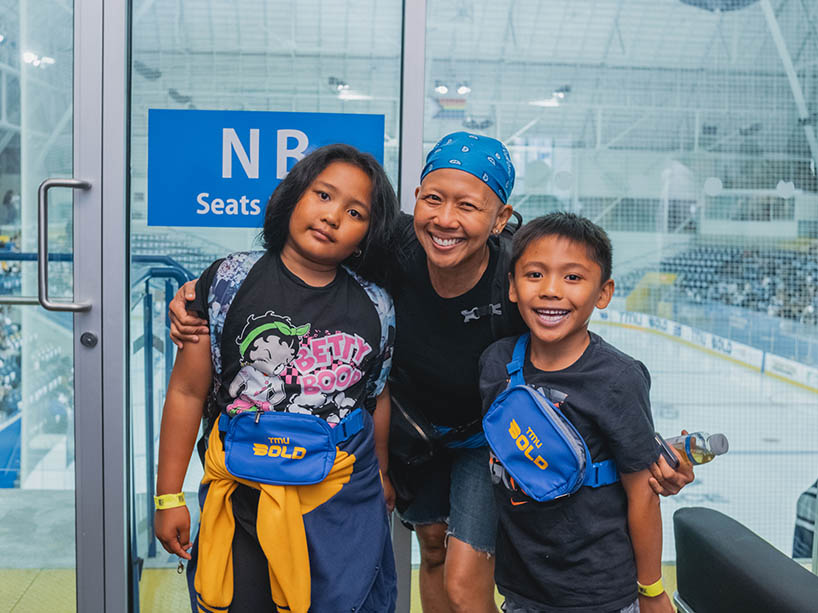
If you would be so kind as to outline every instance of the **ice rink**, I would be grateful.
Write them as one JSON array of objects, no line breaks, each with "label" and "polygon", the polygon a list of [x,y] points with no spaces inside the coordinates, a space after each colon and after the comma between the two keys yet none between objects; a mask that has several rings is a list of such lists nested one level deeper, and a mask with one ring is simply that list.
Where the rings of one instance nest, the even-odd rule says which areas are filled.
[{"label": "ice rink", "polygon": [[672,519],[675,510],[684,506],[704,506],[718,510],[739,521],[787,554],[791,556],[796,504],[799,494],[818,478],[818,394],[651,332],[624,328],[595,321],[591,328],[609,342],[645,363],[652,376],[651,402],[656,429],[665,436],[674,436],[683,429],[725,433],[731,443],[728,454],[696,469],[696,480],[678,495],[662,499],[664,537],[664,560],[675,560]]}]

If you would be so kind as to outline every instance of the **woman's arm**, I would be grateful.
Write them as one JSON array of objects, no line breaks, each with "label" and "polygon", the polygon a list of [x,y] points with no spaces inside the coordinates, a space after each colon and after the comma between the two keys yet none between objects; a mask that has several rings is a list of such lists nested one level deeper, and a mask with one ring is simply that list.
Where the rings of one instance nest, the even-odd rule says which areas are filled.
[{"label": "woman's arm", "polygon": [[[661,579],[662,529],[659,498],[650,487],[648,482],[652,474],[648,469],[634,473],[621,473],[621,479],[628,498],[628,523],[637,572],[637,580],[643,585],[650,585]],[[672,613],[673,609],[666,593],[654,597],[638,596],[641,613]]]},{"label": "woman's arm", "polygon": [[194,279],[183,284],[176,293],[169,305],[169,315],[171,323],[170,330],[171,341],[180,349],[184,349],[184,343],[198,343],[200,335],[208,335],[209,331],[206,321],[191,314],[187,311],[186,302],[195,299],[195,288],[197,280]]},{"label": "woman's arm", "polygon": [[[210,347],[208,343],[190,344],[188,350],[178,353],[169,382],[161,423],[156,491],[157,495],[180,493],[191,456],[202,417],[203,408],[211,383]],[[186,506],[155,511],[155,531],[158,538],[168,552],[190,560],[190,517]]]},{"label": "woman's arm", "polygon": [[395,502],[395,492],[387,473],[389,465],[388,443],[391,419],[391,404],[388,383],[377,398],[375,411],[373,415],[374,425],[375,451],[379,463],[387,508],[390,513],[393,509]]}]

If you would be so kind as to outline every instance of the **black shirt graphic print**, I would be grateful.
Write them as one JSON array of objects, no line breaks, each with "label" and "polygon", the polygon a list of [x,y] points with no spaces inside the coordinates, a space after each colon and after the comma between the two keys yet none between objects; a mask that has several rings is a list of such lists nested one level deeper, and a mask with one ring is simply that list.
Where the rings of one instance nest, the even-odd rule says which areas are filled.
[{"label": "black shirt graphic print", "polygon": [[[323,287],[310,287],[287,269],[278,255],[265,253],[253,266],[233,299],[224,322],[221,342],[222,382],[216,401],[218,410],[233,415],[244,411],[269,410],[313,414],[335,424],[356,407],[364,406],[367,374],[380,352],[381,334],[380,320],[374,304],[359,283],[340,267],[333,282]],[[207,296],[222,260],[211,265],[201,276],[196,287],[196,298],[187,308],[208,319]]]}]

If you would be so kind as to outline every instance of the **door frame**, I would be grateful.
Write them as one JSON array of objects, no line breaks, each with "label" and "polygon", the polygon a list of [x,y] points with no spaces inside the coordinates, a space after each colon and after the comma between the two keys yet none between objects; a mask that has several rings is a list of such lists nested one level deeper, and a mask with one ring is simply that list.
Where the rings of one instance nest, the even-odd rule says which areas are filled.
[{"label": "door frame", "polygon": [[[130,608],[130,578],[127,517],[128,441],[126,430],[128,407],[126,391],[128,287],[127,244],[127,148],[128,105],[127,92],[129,3],[98,0],[74,0],[74,177],[91,182],[91,189],[74,192],[74,300],[92,302],[91,310],[74,314],[75,494],[76,498],[76,582],[78,611],[122,611]],[[80,339],[87,331],[99,339],[94,346],[84,345]]]}]

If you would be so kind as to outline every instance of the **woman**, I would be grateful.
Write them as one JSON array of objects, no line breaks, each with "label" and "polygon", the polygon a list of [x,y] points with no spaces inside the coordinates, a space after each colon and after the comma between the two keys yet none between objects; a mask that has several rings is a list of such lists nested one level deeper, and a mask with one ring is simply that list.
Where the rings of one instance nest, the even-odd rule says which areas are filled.
[{"label": "woman", "polygon": [[[437,454],[431,461],[411,470],[393,465],[389,472],[400,475],[399,485],[415,491],[414,499],[401,501],[401,517],[415,528],[420,545],[421,561],[419,576],[422,607],[426,613],[469,612],[497,612],[494,601],[493,558],[496,515],[488,466],[488,450],[480,429],[481,404],[478,389],[478,359],[483,350],[497,338],[522,331],[518,312],[497,301],[491,286],[499,279],[507,296],[507,260],[497,239],[513,212],[508,200],[514,183],[514,168],[505,145],[494,139],[458,131],[443,138],[429,153],[420,180],[413,217],[401,215],[398,229],[399,249],[391,287],[396,310],[396,338],[390,387],[394,398],[420,412],[443,431],[457,430],[446,453]],[[171,305],[172,334],[177,341],[196,340],[208,331],[186,314],[183,297],[193,299],[192,283],[179,292]],[[689,464],[676,473],[663,461],[653,468],[655,490],[661,494],[675,493],[693,478]]]}]

